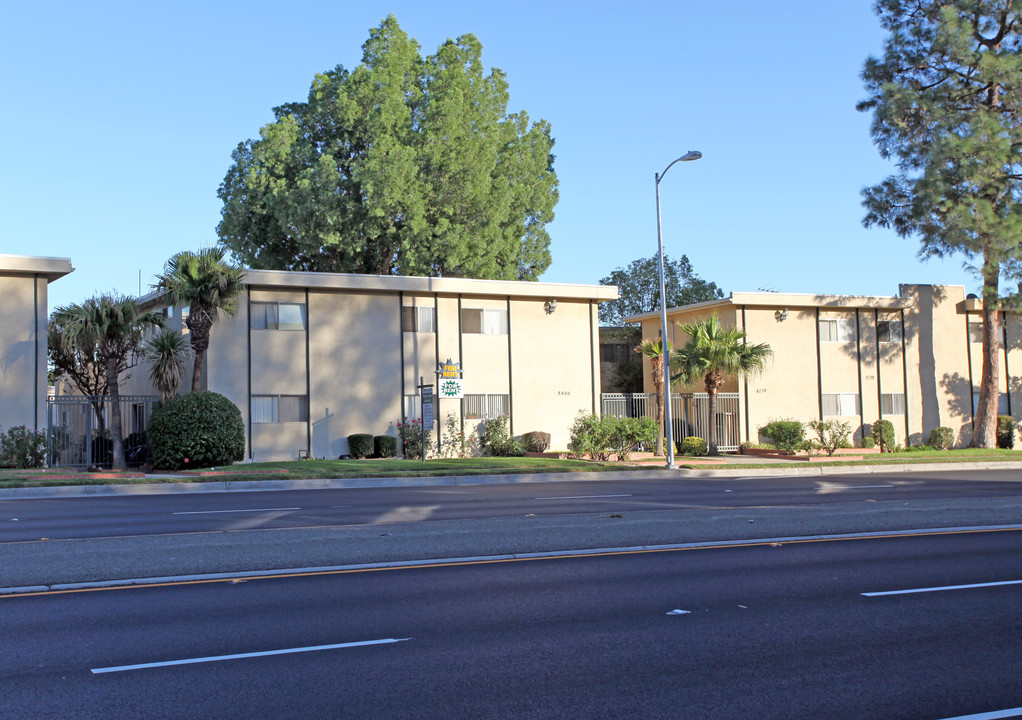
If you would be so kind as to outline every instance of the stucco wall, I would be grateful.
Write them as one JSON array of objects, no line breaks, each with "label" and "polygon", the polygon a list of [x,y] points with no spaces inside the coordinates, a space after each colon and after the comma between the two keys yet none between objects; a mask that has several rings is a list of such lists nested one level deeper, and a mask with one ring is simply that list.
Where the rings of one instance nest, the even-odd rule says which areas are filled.
[{"label": "stucco wall", "polygon": [[45,278],[0,273],[0,287],[4,300],[4,309],[0,316],[0,417],[0,427],[4,432],[12,426],[24,425],[30,428],[45,428],[47,282]]}]

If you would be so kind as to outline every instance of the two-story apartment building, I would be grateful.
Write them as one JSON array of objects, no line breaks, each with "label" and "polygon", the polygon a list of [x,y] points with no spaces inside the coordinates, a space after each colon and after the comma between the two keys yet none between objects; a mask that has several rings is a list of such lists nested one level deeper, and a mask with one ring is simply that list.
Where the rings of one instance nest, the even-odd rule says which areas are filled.
[{"label": "two-story apartment building", "polygon": [[[971,440],[973,416],[980,385],[982,320],[980,300],[966,296],[963,286],[901,285],[897,297],[735,292],[728,298],[668,310],[669,340],[677,349],[689,340],[676,324],[692,322],[716,313],[723,324],[745,329],[748,343],[769,343],[774,353],[764,373],[739,380],[731,377],[721,391],[738,394],[738,431],[741,441],[759,442],[758,429],[774,418],[835,419],[851,424],[857,443],[877,419],[891,420],[900,443],[920,444],[936,426],[950,426],[960,447]],[[1022,419],[1022,326],[1018,312],[1002,312],[1000,412]],[[659,312],[627,318],[642,325],[643,338],[660,337]],[[645,389],[652,392],[647,363]],[[702,391],[698,384],[686,390]]]},{"label": "two-story apartment building", "polygon": [[[550,432],[554,448],[566,448],[573,418],[581,411],[600,412],[598,302],[618,297],[615,287],[507,281],[250,270],[245,273],[242,303],[237,317],[222,317],[212,330],[202,387],[225,395],[238,405],[246,424],[251,460],[288,459],[307,453],[314,457],[337,457],[348,452],[346,437],[353,433],[397,434],[397,422],[419,416],[419,384],[436,384],[438,364],[449,359],[463,369],[463,399],[439,398],[432,438],[435,444],[448,413],[470,434],[481,420],[507,414],[514,435],[530,431]],[[125,392],[151,392],[138,372]],[[165,308],[170,323],[181,328],[183,308]],[[143,301],[151,307],[164,307],[155,293]]]},{"label": "two-story apartment building", "polygon": [[0,427],[5,431],[13,426],[22,425],[32,429],[46,429],[47,353],[48,284],[74,271],[69,259],[12,255],[0,255],[0,291],[4,299],[4,309],[0,316]]}]

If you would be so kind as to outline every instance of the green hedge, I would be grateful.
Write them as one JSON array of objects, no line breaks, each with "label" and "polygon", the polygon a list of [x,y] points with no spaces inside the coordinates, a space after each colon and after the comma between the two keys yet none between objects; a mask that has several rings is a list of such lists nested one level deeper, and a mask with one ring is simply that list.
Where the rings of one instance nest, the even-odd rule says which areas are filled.
[{"label": "green hedge", "polygon": [[374,451],[374,439],[373,435],[366,433],[355,433],[347,436],[350,455],[356,459],[365,459],[372,455]]},{"label": "green hedge", "polygon": [[890,453],[895,451],[895,432],[893,424],[887,420],[880,419],[875,422],[872,427],[872,435],[882,453]]},{"label": "green hedge", "polygon": [[389,458],[396,457],[397,453],[397,446],[398,440],[396,437],[385,435],[378,435],[373,437],[374,456],[378,458]]},{"label": "green hedge", "polygon": [[541,453],[546,451],[550,447],[551,439],[550,433],[535,431],[524,433],[521,437],[521,444],[525,452]]},{"label": "green hedge", "polygon": [[998,448],[1005,449],[1014,449],[1014,444],[1015,424],[1011,415],[999,415],[997,419],[996,442]]},{"label": "green hedge", "polygon": [[175,397],[153,410],[148,431],[153,467],[162,470],[194,469],[229,465],[244,459],[246,442],[244,425],[240,411],[234,403],[222,395],[209,391],[201,391]]}]

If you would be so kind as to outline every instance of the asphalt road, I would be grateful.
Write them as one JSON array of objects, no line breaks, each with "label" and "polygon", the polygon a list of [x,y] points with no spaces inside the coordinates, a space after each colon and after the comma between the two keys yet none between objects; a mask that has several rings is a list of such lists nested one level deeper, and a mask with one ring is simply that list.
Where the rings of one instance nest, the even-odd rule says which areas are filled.
[{"label": "asphalt road", "polygon": [[[685,719],[797,718],[935,720],[1022,707],[1022,583],[1022,559],[1022,530],[838,541],[760,544],[740,547],[493,563],[0,598],[0,718],[360,718],[478,718]],[[929,589],[907,594],[868,596],[863,593]]]},{"label": "asphalt road", "polygon": [[729,509],[820,505],[867,501],[883,502],[946,499],[1022,497],[1022,473],[1016,471],[930,472],[812,477],[626,480],[495,485],[249,492],[0,500],[0,543],[185,533],[219,532],[282,528],[315,528],[595,513],[627,513],[689,509]]}]

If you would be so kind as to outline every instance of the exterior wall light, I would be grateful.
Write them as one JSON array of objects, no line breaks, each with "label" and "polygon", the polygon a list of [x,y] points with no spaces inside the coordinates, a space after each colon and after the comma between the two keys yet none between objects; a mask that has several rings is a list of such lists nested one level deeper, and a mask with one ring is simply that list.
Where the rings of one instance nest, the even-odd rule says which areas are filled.
[{"label": "exterior wall light", "polygon": [[557,304],[556,299],[550,299],[544,303],[544,309],[547,314],[552,314],[556,310]]}]

